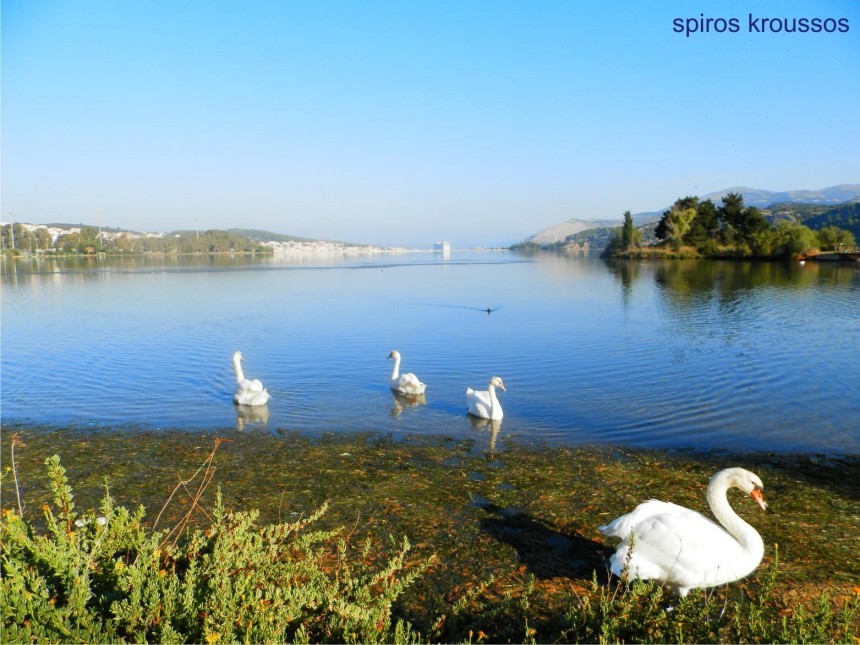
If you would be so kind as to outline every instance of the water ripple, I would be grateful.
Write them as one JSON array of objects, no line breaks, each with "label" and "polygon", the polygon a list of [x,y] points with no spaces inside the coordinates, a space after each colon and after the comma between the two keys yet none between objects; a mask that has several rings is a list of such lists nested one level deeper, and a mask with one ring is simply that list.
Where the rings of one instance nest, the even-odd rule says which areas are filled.
[{"label": "water ripple", "polygon": [[[371,431],[466,436],[502,446],[506,438],[563,444],[602,442],[651,446],[682,446],[859,452],[860,374],[854,367],[860,359],[860,270],[814,266],[811,271],[724,263],[640,264],[630,276],[594,259],[539,258],[528,262],[507,254],[474,254],[447,263],[428,255],[324,265],[152,266],[48,267],[3,274],[2,422],[105,427],[287,429],[309,432]],[[499,394],[506,416],[497,434],[471,424],[465,413],[465,387],[484,388],[492,375],[502,375],[509,391]],[[242,349],[248,376],[262,379],[273,397],[264,410],[240,410],[231,405],[235,383],[230,356]],[[403,353],[403,370],[415,372],[429,386],[422,402],[399,401],[388,390],[392,348]]]}]

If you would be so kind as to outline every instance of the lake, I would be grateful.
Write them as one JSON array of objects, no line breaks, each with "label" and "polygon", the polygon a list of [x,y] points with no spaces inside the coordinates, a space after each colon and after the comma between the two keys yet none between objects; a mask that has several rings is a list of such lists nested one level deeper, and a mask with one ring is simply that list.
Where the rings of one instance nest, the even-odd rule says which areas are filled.
[{"label": "lake", "polygon": [[[860,269],[853,265],[695,261],[605,261],[595,257],[546,254],[523,256],[505,251],[455,251],[449,254],[401,253],[360,256],[238,256],[158,258],[2,259],[2,422],[5,430],[16,427],[81,428],[107,432],[166,429],[318,433],[372,431],[407,438],[415,434],[472,437],[502,450],[506,441],[546,445],[610,444],[643,447],[860,454]],[[495,429],[466,417],[465,387],[484,389],[492,375],[502,376],[508,391],[499,393],[505,418]],[[261,409],[238,409],[231,403],[235,383],[230,355],[241,349],[247,377],[262,379],[273,398]],[[387,385],[394,362],[386,358],[393,348],[403,355],[402,371],[414,371],[428,387],[420,402],[395,399]]]}]

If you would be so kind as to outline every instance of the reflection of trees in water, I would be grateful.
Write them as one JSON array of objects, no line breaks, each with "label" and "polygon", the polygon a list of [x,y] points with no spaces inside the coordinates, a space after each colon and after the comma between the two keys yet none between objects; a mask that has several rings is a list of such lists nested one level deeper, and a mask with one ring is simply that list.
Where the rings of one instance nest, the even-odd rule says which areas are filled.
[{"label": "reflection of trees in water", "polygon": [[[808,263],[722,260],[641,260],[605,259],[606,267],[620,288],[624,306],[630,304],[634,291],[654,289],[657,302],[672,316],[700,334],[702,324],[731,319],[737,324],[739,315],[752,321],[764,317],[764,308],[781,307],[813,307],[816,313],[839,316],[839,298],[830,303],[826,295],[829,288],[856,288],[860,283],[860,270],[852,263]],[[785,294],[793,296],[807,292],[803,297],[788,299]]]},{"label": "reflection of trees in water", "polygon": [[680,326],[674,331],[688,337],[702,338],[716,334],[729,338],[761,338],[765,325],[779,324],[779,320],[797,320],[805,316],[840,316],[845,300],[827,297],[829,287],[849,288],[860,281],[860,272],[854,267],[808,263],[804,266],[789,262],[767,262],[693,260],[664,262],[654,265],[657,300]]},{"label": "reflection of trees in water", "polygon": [[271,254],[238,253],[166,254],[89,255],[55,257],[48,255],[17,257],[13,258],[4,256],[1,264],[3,273],[14,273],[20,278],[46,274],[75,275],[90,278],[98,278],[114,272],[158,272],[163,270],[190,271],[239,268],[272,265],[275,261]]},{"label": "reflection of trees in water", "polygon": [[729,303],[746,297],[749,293],[762,288],[791,289],[805,289],[827,283],[848,286],[857,280],[858,275],[856,267],[818,264],[801,266],[794,263],[698,260],[688,261],[679,260],[661,263],[655,266],[655,282],[671,303],[682,305],[687,302],[708,301],[715,298],[720,302]]},{"label": "reflection of trees in water", "polygon": [[616,280],[620,282],[622,289],[624,304],[628,305],[632,296],[635,283],[640,279],[642,271],[642,264],[639,260],[617,259],[609,259],[605,261],[610,271]]},{"label": "reflection of trees in water", "polygon": [[726,303],[736,301],[752,291],[762,288],[805,289],[822,285],[847,286],[860,282],[860,271],[851,263],[807,263],[802,266],[793,262],[765,262],[718,260],[681,260],[649,261],[618,259],[605,260],[607,268],[619,284],[626,299],[631,295],[644,272],[653,274],[655,283],[671,305],[684,306],[689,303],[707,302],[715,299]]}]

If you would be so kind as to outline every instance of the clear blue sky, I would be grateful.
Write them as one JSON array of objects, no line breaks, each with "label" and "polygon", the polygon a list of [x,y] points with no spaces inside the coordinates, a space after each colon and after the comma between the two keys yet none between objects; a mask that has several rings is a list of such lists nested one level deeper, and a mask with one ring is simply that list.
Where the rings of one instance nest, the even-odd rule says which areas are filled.
[{"label": "clear blue sky", "polygon": [[[770,190],[813,189],[860,180],[860,4],[856,0],[712,2],[416,1],[2,0],[2,219],[29,222],[65,221],[146,230],[246,227],[310,237],[426,247],[443,238],[457,245],[509,243],[569,218],[620,218],[623,211],[656,211],[682,196],[742,185]],[[847,19],[848,33],[748,33],[748,13],[757,17]],[[738,18],[739,33],[673,33],[674,18],[701,18]]]}]

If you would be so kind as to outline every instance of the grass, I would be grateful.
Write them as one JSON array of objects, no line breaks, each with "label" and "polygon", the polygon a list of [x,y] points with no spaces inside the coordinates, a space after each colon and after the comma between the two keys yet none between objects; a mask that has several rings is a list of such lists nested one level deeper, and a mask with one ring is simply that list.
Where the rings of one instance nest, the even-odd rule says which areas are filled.
[{"label": "grass", "polygon": [[[233,509],[255,512],[245,531],[265,531],[267,526],[292,525],[312,515],[325,557],[309,561],[330,572],[338,551],[337,540],[347,535],[352,565],[364,568],[345,577],[360,579],[394,562],[404,584],[386,600],[391,609],[378,639],[444,642],[700,642],[704,641],[853,642],[857,637],[860,566],[855,555],[860,517],[860,459],[797,455],[697,453],[597,448],[509,448],[503,454],[486,451],[483,434],[472,440],[364,435],[326,436],[314,439],[285,432],[281,435],[226,433],[215,460],[197,474],[219,486],[182,485],[210,456],[215,434],[47,431],[18,429],[25,446],[17,445],[17,470],[3,477],[4,532],[21,510],[11,488],[20,489],[24,518],[36,532],[48,529],[41,506],[54,504],[55,493],[44,476],[45,460],[60,452],[87,517],[96,517],[108,478],[114,507],[147,508],[139,521],[145,536],[173,532],[177,547]],[[707,513],[704,491],[710,474],[727,465],[746,466],[762,477],[770,507],[766,514],[740,495],[730,498],[738,512],[759,530],[766,544],[765,561],[751,578],[720,588],[694,591],[687,599],[673,599],[652,584],[611,579],[604,561],[610,550],[596,528],[650,496],[673,501]],[[313,630],[312,620],[302,633],[314,640],[344,639]],[[2,455],[11,455],[10,433],[4,430]],[[222,640],[241,640],[235,633],[224,634]],[[412,547],[403,552],[403,537]]]}]

